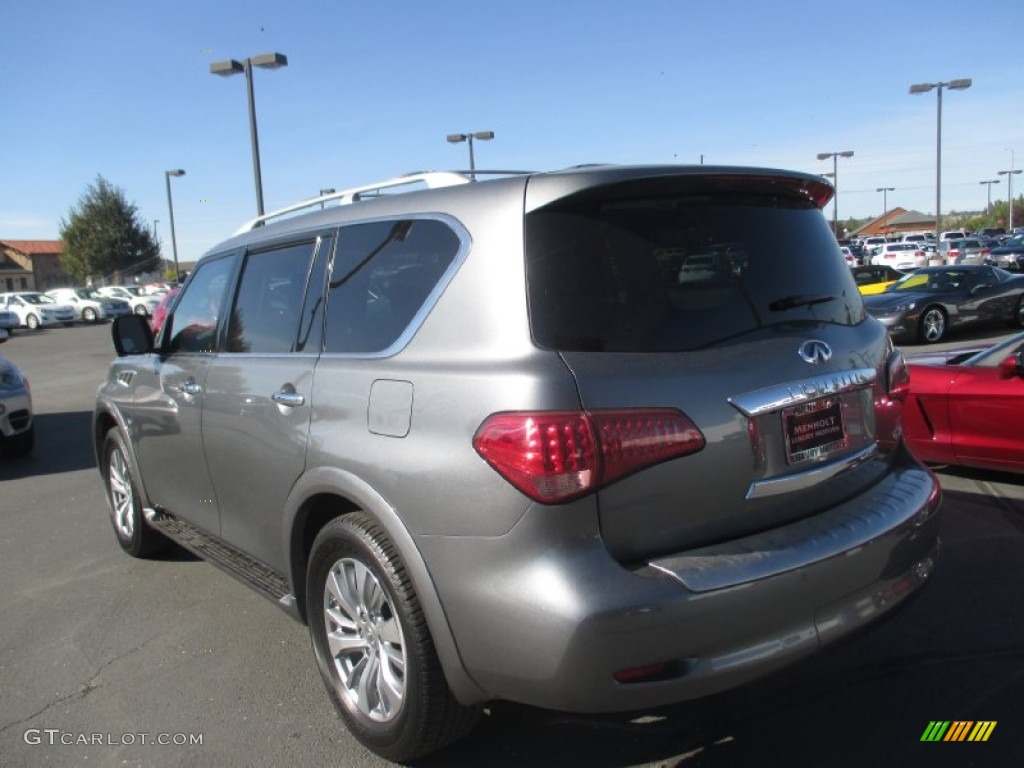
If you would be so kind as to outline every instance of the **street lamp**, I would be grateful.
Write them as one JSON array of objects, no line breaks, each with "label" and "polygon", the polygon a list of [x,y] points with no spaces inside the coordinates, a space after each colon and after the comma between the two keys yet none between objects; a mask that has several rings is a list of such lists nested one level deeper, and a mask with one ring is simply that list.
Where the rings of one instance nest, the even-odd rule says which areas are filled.
[{"label": "street lamp", "polygon": [[883,192],[883,218],[887,215],[888,211],[887,204],[887,191],[895,191],[895,188],[891,187],[879,187],[881,188],[876,188],[876,192]]},{"label": "street lamp", "polygon": [[173,254],[174,258],[176,281],[180,283],[181,278],[176,247],[176,240],[170,180],[171,176],[178,177],[185,176],[185,171],[181,169],[165,171],[165,177],[168,201]]},{"label": "street lamp", "polygon": [[247,86],[250,128],[258,215],[263,216],[264,208],[257,129],[254,98],[252,66],[270,69],[274,69],[287,66],[287,56],[276,52],[263,54],[248,58],[241,62],[232,59],[216,62],[210,65],[210,72],[225,77],[240,73],[246,76]]},{"label": "street lamp", "polygon": [[1006,171],[999,171],[998,174],[1007,176],[1008,188],[1008,198],[1009,204],[1007,229],[1012,235],[1013,229],[1013,206],[1014,202],[1013,197],[1013,175],[1020,174],[1021,170],[1015,168],[1015,161],[1014,150],[1007,148],[1011,153],[1011,168]]},{"label": "street lamp", "polygon": [[992,205],[991,200],[991,185],[1000,183],[1000,180],[996,179],[997,180],[983,180],[978,183],[982,185],[987,185],[988,199],[986,211],[990,210]]},{"label": "street lamp", "polygon": [[[325,195],[332,194],[336,192],[336,188],[322,188],[319,190],[319,194],[321,197]],[[325,205],[322,201],[321,205],[321,209],[324,211]]]},{"label": "street lamp", "polygon": [[834,191],[833,231],[837,239],[840,237],[838,227],[838,186],[837,163],[837,158],[840,157],[848,158],[854,156],[854,151],[843,151],[839,152],[833,152],[819,153],[816,159],[823,160],[833,158],[833,170],[832,174]]},{"label": "street lamp", "polygon": [[938,243],[941,235],[941,144],[942,90],[947,87],[954,90],[962,90],[971,87],[973,81],[967,77],[946,82],[913,84],[909,89],[909,94],[919,94],[927,92],[933,89],[937,89],[936,171],[936,243]]},{"label": "street lamp", "polygon": [[475,162],[473,146],[474,139],[481,140],[490,140],[494,139],[495,135],[493,131],[479,131],[479,132],[463,134],[449,134],[446,138],[448,142],[453,143],[468,142],[469,150],[471,179],[475,180]]}]

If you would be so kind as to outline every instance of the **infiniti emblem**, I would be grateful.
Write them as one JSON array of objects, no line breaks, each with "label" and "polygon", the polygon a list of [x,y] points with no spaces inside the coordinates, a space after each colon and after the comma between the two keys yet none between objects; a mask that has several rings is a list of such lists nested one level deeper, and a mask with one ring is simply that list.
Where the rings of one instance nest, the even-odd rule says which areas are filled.
[{"label": "infiniti emblem", "polygon": [[832,355],[832,351],[828,344],[820,340],[810,340],[803,343],[798,350],[800,357],[806,362],[810,364],[824,363],[831,359]]}]

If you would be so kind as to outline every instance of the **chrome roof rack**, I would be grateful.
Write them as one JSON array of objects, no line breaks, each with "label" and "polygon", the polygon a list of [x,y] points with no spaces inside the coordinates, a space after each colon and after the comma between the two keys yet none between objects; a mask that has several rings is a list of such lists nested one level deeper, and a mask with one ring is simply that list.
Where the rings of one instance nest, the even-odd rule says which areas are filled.
[{"label": "chrome roof rack", "polygon": [[[337,201],[344,206],[358,201],[364,196],[370,197],[381,191],[414,184],[423,184],[429,189],[470,183],[471,179],[467,174],[448,171],[429,171],[412,173],[369,184],[338,191],[302,201],[255,218],[247,222],[233,234],[238,235],[251,231],[269,220],[281,217],[294,212],[332,201]],[[478,174],[486,172],[477,171]]]}]

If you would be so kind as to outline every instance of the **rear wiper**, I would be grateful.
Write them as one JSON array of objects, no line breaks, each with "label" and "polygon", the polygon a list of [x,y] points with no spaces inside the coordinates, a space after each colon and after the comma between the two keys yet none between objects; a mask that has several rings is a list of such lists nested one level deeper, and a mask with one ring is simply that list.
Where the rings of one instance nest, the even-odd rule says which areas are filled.
[{"label": "rear wiper", "polygon": [[837,297],[833,295],[793,295],[777,300],[773,301],[768,305],[770,311],[785,311],[793,308],[805,306],[810,306],[835,300]]}]

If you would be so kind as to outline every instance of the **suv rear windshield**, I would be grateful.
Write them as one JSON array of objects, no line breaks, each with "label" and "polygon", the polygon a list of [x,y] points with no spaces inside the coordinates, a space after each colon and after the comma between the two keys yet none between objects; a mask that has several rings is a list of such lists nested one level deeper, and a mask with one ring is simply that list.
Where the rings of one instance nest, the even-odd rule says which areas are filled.
[{"label": "suv rear windshield", "polygon": [[565,351],[670,352],[700,349],[771,325],[806,321],[853,325],[865,319],[864,307],[856,285],[820,210],[803,195],[742,189],[650,195],[615,195],[613,186],[560,200],[526,215],[526,249],[528,293],[532,333],[538,346]]}]

